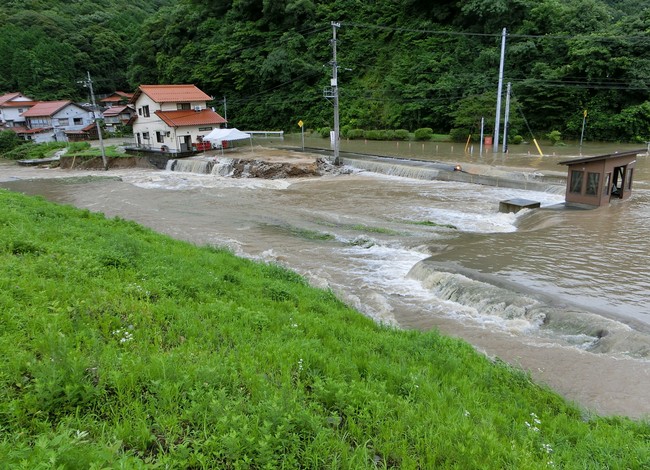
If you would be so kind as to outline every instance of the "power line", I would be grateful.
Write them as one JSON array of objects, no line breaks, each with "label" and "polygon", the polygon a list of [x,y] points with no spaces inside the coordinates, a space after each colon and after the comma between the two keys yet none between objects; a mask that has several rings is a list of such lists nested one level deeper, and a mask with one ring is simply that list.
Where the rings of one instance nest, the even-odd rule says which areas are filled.
[{"label": "power line", "polygon": [[[422,34],[477,37],[487,37],[500,38],[503,33],[478,33],[463,31],[435,30],[429,29],[417,29],[376,25],[348,22],[342,22],[341,25],[371,29],[385,30],[399,32],[406,32]],[[575,39],[593,39],[619,41],[629,39],[640,39],[646,41],[650,41],[650,35],[644,35],[640,34],[634,35],[619,35],[611,36],[607,35],[585,34],[564,35],[558,34],[527,34],[507,33],[508,38],[548,39],[556,39],[560,40]]]}]

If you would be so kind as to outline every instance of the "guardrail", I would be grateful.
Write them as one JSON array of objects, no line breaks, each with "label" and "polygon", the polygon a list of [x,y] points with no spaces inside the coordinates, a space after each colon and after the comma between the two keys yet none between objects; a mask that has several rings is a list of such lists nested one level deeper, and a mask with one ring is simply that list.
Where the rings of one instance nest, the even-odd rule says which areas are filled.
[{"label": "guardrail", "polygon": [[249,134],[252,136],[257,137],[262,137],[266,138],[271,137],[278,137],[281,139],[285,138],[284,137],[284,131],[242,131]]}]

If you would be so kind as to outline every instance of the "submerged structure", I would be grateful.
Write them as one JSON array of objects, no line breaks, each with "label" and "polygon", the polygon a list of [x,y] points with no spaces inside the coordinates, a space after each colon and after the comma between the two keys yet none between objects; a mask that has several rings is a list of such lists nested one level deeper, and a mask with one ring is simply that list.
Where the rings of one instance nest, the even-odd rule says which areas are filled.
[{"label": "submerged structure", "polygon": [[642,149],[582,158],[558,162],[568,166],[568,172],[566,192],[566,205],[583,205],[597,207],[609,204],[612,200],[625,199],[631,197],[634,170],[637,155],[645,153],[646,149]]}]

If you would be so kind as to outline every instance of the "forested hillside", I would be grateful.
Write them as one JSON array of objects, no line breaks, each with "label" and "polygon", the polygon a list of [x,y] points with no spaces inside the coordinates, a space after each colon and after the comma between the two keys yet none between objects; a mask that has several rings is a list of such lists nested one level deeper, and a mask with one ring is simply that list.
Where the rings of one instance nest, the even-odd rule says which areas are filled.
[{"label": "forested hillside", "polygon": [[86,90],[78,82],[84,79],[89,70],[99,92],[110,92],[123,89],[128,92],[132,86],[127,80],[130,59],[136,46],[134,39],[139,33],[142,23],[163,5],[173,3],[169,0],[3,0],[0,6],[0,93],[19,91],[37,99],[47,100],[60,99],[88,99]]},{"label": "forested hillside", "polygon": [[337,41],[342,129],[414,129],[422,127],[465,135],[477,126],[482,114],[489,128],[494,119],[502,30],[508,28],[504,81],[512,83],[511,134],[531,135],[558,129],[567,138],[580,136],[584,109],[588,112],[587,138],[591,140],[650,140],[650,0],[476,0],[432,2],[423,0],[203,0],[107,2],[34,2],[9,2],[9,10],[0,15],[0,66],[11,73],[0,76],[0,89],[19,90],[43,98],[84,93],[74,81],[87,69],[96,76],[100,91],[135,87],[141,83],[194,83],[216,99],[213,105],[222,113],[225,96],[230,123],[243,128],[294,129],[301,118],[310,129],[331,125],[332,106],[323,96],[323,88],[330,84],[332,52],[332,21],[340,22]]}]

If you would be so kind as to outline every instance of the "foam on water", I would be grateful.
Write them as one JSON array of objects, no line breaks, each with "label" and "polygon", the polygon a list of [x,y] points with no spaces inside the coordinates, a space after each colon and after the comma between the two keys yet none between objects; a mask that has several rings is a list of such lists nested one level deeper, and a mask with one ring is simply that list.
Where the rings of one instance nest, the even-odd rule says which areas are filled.
[{"label": "foam on water", "polygon": [[479,324],[491,329],[498,329],[515,334],[523,334],[531,338],[577,348],[592,352],[643,358],[650,358],[650,334],[634,330],[629,326],[619,321],[586,311],[577,306],[556,302],[544,294],[496,277],[449,265],[443,266],[428,259],[415,264],[408,274],[409,278],[417,280],[441,302],[447,303],[447,313],[461,320]]}]

